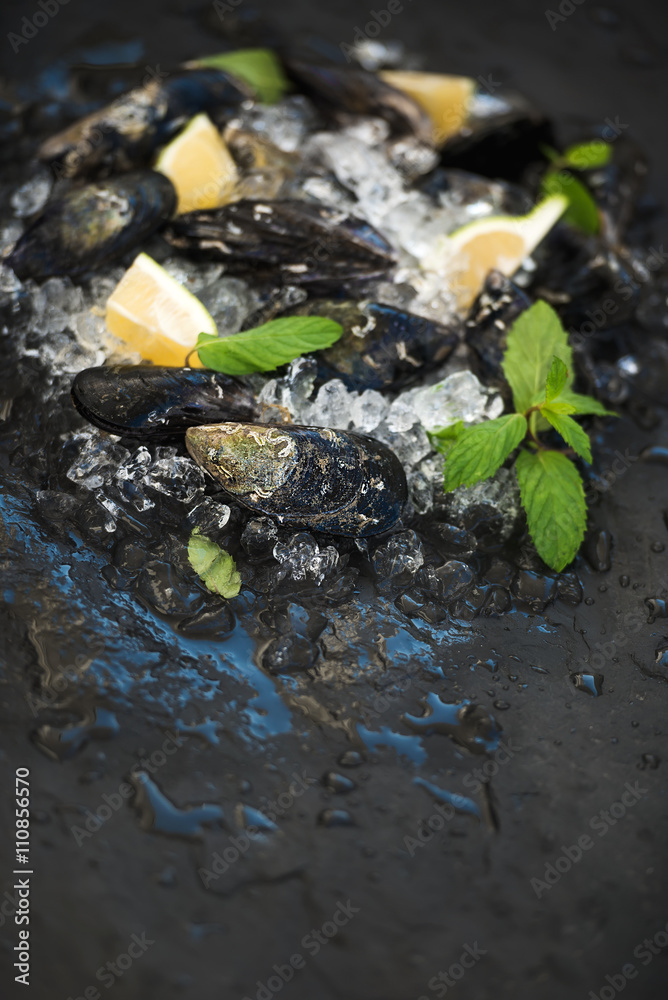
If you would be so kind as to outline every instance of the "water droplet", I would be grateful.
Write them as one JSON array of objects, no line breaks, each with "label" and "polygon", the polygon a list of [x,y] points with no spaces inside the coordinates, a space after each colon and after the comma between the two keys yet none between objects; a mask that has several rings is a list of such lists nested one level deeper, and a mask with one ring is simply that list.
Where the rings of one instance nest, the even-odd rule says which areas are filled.
[{"label": "water droplet", "polygon": [[648,619],[648,623],[653,623],[658,618],[664,618],[668,617],[668,609],[665,600],[660,598],[647,598],[644,602],[648,609],[649,614]]},{"label": "water droplet", "polygon": [[325,809],[318,815],[318,824],[322,826],[330,828],[332,827],[351,826],[355,825],[354,819],[348,811],[339,809]]},{"label": "water droplet", "polygon": [[507,701],[498,699],[493,702],[493,705],[497,710],[502,711],[508,710],[511,706]]},{"label": "water droplet", "polygon": [[625,588],[629,586],[630,580],[629,575],[624,574],[619,577],[619,582],[622,587]]},{"label": "water droplet", "polygon": [[201,838],[204,833],[203,827],[219,823],[223,817],[223,811],[220,806],[209,804],[182,809],[176,806],[169,800],[145,771],[137,771],[130,775],[129,781],[135,787],[134,807],[139,816],[139,825],[143,830],[187,838]]},{"label": "water droplet", "polygon": [[352,768],[360,766],[363,762],[362,756],[358,751],[352,750],[346,750],[338,757],[338,762],[340,766]]},{"label": "water droplet", "polygon": [[661,553],[665,551],[665,545],[658,541],[651,544],[651,550],[656,553]]},{"label": "water droplet", "polygon": [[638,728],[639,726],[639,722],[637,721],[631,721],[631,726],[634,728]]},{"label": "water droplet", "polygon": [[590,597],[586,597],[584,602],[587,606],[591,606],[595,603],[594,598]]},{"label": "water droplet", "polygon": [[644,753],[641,757],[641,763],[638,765],[639,769],[643,769],[647,768],[652,769],[657,769],[660,763],[660,759],[657,755],[649,753]]},{"label": "water droplet", "polygon": [[52,759],[61,761],[73,756],[83,748],[90,740],[109,739],[117,735],[120,727],[114,714],[108,710],[101,708],[96,708],[92,713],[78,723],[64,727],[45,725],[39,727],[33,735],[33,739],[38,748]]},{"label": "water droplet", "polygon": [[613,540],[611,534],[606,530],[601,529],[590,533],[585,540],[583,548],[584,554],[594,571],[599,572],[607,572],[611,566],[611,556]]},{"label": "water droplet", "polygon": [[322,779],[323,785],[329,790],[336,793],[342,793],[352,791],[357,787],[355,782],[351,779],[343,775],[330,771],[325,774]]},{"label": "water droplet", "polygon": [[608,589],[607,585],[603,584],[602,584],[598,587],[598,591],[601,593],[606,593]]},{"label": "water droplet", "polygon": [[493,717],[481,706],[465,701],[460,704],[446,704],[433,692],[421,701],[427,710],[421,718],[407,714],[403,716],[403,721],[416,732],[425,734],[438,733],[450,736],[455,742],[475,753],[490,753],[499,746],[500,732]]},{"label": "water droplet", "polygon": [[600,673],[576,673],[571,675],[572,682],[577,689],[596,697],[602,695],[603,691],[603,687],[604,675]]},{"label": "water droplet", "polygon": [[479,819],[482,818],[480,807],[471,799],[458,793],[453,793],[441,788],[438,786],[419,777],[413,778],[413,784],[423,788],[436,800],[447,804],[451,806],[457,811],[470,814]]}]

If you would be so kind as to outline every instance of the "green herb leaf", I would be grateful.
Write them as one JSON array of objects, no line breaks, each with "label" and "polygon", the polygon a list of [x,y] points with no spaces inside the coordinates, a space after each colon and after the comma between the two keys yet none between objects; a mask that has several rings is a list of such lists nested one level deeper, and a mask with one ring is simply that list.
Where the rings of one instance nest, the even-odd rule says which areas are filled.
[{"label": "green herb leaf", "polygon": [[541,405],[541,412],[543,412],[546,406],[554,413],[565,414],[569,415],[576,411],[576,407],[569,403],[564,402],[560,399],[551,401],[551,402]]},{"label": "green herb leaf", "polygon": [[194,570],[209,590],[227,599],[237,596],[241,586],[241,579],[232,556],[214,542],[201,534],[198,528],[194,528],[188,543],[188,555],[189,561]]},{"label": "green herb leaf", "polygon": [[210,67],[223,70],[237,77],[250,86],[261,103],[273,104],[279,101],[291,86],[276,55],[269,49],[257,48],[259,49],[244,49],[198,58],[187,65],[197,67]]},{"label": "green herb leaf", "polygon": [[547,565],[559,572],[564,569],[576,554],[583,540],[586,526],[586,506],[582,480],[574,464],[565,456],[557,452],[547,451],[532,452],[522,451],[518,456],[516,467],[522,502],[527,514],[529,531],[538,552]]},{"label": "green herb leaf", "polygon": [[504,416],[463,429],[448,456],[444,474],[444,490],[450,491],[462,485],[469,486],[480,480],[492,476],[526,435],[528,423],[522,414],[517,413]]},{"label": "green herb leaf", "polygon": [[565,389],[561,394],[559,398],[559,402],[568,404],[574,408],[570,412],[580,415],[588,415],[617,416],[617,414],[607,409],[597,400],[593,397],[577,393],[569,389]]},{"label": "green herb leaf", "polygon": [[553,147],[547,144],[541,144],[540,149],[544,156],[554,164],[557,165],[562,165],[564,161],[561,153]]},{"label": "green herb leaf", "polygon": [[545,301],[539,300],[520,315],[513,325],[507,337],[507,347],[502,364],[504,374],[512,389],[515,408],[520,414],[544,401],[547,377],[552,365],[553,356],[557,356],[564,364],[570,373],[567,377],[566,386],[572,384],[572,354],[567,335],[556,312]]},{"label": "green herb leaf", "polygon": [[610,144],[601,139],[571,145],[563,152],[563,158],[567,164],[579,170],[593,169],[603,167],[610,162],[612,155],[612,149]]},{"label": "green herb leaf", "polygon": [[546,385],[546,402],[550,402],[560,395],[566,385],[568,377],[568,369],[561,359],[555,355],[552,359],[552,363],[547,376]]},{"label": "green herb leaf", "polygon": [[464,428],[464,423],[462,419],[452,424],[432,432],[427,431],[427,435],[432,446],[436,451],[443,455],[447,455],[451,451]]},{"label": "green herb leaf", "polygon": [[568,415],[554,411],[549,404],[541,408],[541,412],[553,427],[564,439],[569,446],[581,457],[591,464],[592,460],[590,439],[582,427]]},{"label": "green herb leaf", "polygon": [[565,196],[570,203],[561,220],[574,226],[589,234],[597,234],[600,229],[600,215],[595,200],[585,185],[568,170],[548,170],[542,181],[541,187],[543,196],[558,194]]},{"label": "green herb leaf", "polygon": [[239,375],[272,370],[306,353],[332,346],[341,336],[343,331],[339,323],[324,317],[304,317],[299,316],[276,319],[255,328],[222,338],[209,334],[200,334],[197,343],[197,352],[203,365],[229,375]]}]

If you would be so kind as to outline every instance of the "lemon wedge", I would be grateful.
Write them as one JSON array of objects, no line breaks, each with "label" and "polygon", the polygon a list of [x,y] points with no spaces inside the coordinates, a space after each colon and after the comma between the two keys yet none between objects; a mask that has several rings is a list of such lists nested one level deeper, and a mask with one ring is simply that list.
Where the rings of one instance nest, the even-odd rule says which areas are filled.
[{"label": "lemon wedge", "polygon": [[470,103],[475,87],[475,81],[467,77],[414,71],[387,70],[379,72],[380,77],[387,83],[412,97],[428,115],[433,124],[435,145],[439,146],[463,127],[468,116]]},{"label": "lemon wedge", "polygon": [[218,208],[230,200],[238,181],[238,174],[236,165],[223,138],[206,114],[202,113],[191,119],[187,126],[160,152],[154,168],[166,175],[173,183],[178,197],[177,214],[196,210]]},{"label": "lemon wedge", "polygon": [[524,216],[492,216],[472,222],[448,235],[440,249],[441,258],[447,261],[445,268],[450,288],[456,296],[458,307],[461,311],[467,310],[481,291],[488,273],[493,269],[498,270],[507,276],[512,275],[552,228],[567,208],[567,199],[559,194],[543,199],[531,212]]},{"label": "lemon wedge", "polygon": [[[110,332],[140,353],[143,359],[160,365],[181,366],[185,364],[186,356],[195,347],[199,333],[217,334],[215,322],[202,303],[146,253],[140,253],[107,300],[106,323]],[[193,355],[190,364],[196,367],[203,367],[197,356]]]}]

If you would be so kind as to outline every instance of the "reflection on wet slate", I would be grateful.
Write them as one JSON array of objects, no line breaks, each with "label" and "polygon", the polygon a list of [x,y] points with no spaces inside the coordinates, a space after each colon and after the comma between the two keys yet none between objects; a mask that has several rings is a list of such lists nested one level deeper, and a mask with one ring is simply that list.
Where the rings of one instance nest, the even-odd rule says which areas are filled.
[{"label": "reflection on wet slate", "polygon": [[223,811],[221,807],[213,804],[187,807],[182,809],[174,805],[145,771],[136,771],[130,775],[129,780],[135,789],[135,794],[132,804],[138,814],[140,827],[144,830],[182,838],[201,838],[204,834],[204,826],[217,826],[223,819]]}]

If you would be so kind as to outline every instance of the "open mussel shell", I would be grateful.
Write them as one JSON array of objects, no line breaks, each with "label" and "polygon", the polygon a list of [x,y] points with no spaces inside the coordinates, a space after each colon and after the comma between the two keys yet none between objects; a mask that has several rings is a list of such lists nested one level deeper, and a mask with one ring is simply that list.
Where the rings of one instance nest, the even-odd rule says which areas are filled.
[{"label": "open mussel shell", "polygon": [[178,216],[166,230],[165,237],[174,246],[194,254],[225,262],[227,272],[261,280],[279,281],[286,284],[339,285],[346,281],[367,280],[385,274],[394,264],[392,249],[385,239],[365,221],[348,216],[343,211],[319,204],[295,200],[263,201],[245,199],[212,211],[197,211]]},{"label": "open mussel shell", "polygon": [[301,91],[311,98],[325,113],[342,112],[380,117],[386,120],[395,135],[410,135],[429,146],[433,145],[433,126],[428,115],[410,96],[385,82],[375,74],[360,68],[313,64],[289,57],[286,61],[288,73]]},{"label": "open mussel shell", "polygon": [[382,303],[313,299],[291,310],[291,314],[325,316],[340,323],[344,329],[341,339],[331,347],[317,353],[318,375],[323,380],[339,377],[349,389],[356,390],[397,388],[423,376],[426,370],[446,361],[459,341],[458,333],[453,328]]},{"label": "open mussel shell", "polygon": [[128,173],[118,177],[77,187],[48,203],[44,210],[19,239],[6,262],[21,280],[64,275],[76,277],[117,259],[147,238],[170,218],[176,206],[176,193],[170,180],[161,173],[147,170]]},{"label": "open mussel shell", "polygon": [[200,112],[207,112],[218,121],[225,121],[236,112],[240,104],[253,96],[251,91],[240,81],[219,70],[207,68],[178,71],[163,80],[155,78],[121,95],[110,104],[87,116],[45,141],[38,151],[39,159],[51,166],[56,176],[72,178],[89,174],[92,170],[108,172],[125,170],[147,163],[158,147],[166,143],[191,117]]},{"label": "open mussel shell", "polygon": [[103,430],[128,438],[161,441],[182,437],[189,427],[230,420],[251,421],[259,418],[260,409],[252,393],[236,379],[226,375],[202,369],[140,365],[94,367],[84,370],[75,377],[71,391],[75,407],[87,420]]},{"label": "open mussel shell", "polygon": [[294,425],[266,426],[243,423],[223,423],[216,426],[191,428],[186,434],[186,446],[192,457],[234,499],[251,510],[267,514],[283,525],[347,536],[368,536],[388,530],[399,519],[407,497],[406,479],[401,463],[388,448],[369,437],[327,428]]}]

